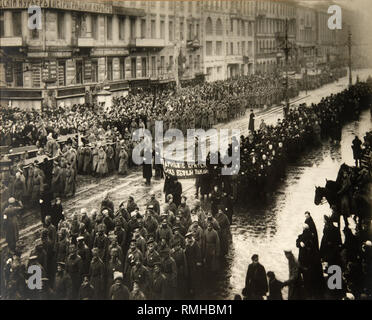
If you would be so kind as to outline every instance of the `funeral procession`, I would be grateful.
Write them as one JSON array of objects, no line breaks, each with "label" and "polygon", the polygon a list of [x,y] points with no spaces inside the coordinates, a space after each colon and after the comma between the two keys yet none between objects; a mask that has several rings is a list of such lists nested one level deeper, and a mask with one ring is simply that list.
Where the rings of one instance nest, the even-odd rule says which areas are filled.
[{"label": "funeral procession", "polygon": [[222,0],[210,1],[0,0],[0,289],[1,300],[372,300],[372,36],[372,2],[363,0]]}]

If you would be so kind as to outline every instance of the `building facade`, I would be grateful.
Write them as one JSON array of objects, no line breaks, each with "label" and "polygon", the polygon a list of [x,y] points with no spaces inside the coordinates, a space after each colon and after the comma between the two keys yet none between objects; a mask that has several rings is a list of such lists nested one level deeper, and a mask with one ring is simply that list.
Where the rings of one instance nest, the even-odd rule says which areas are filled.
[{"label": "building facade", "polygon": [[[85,101],[87,92],[104,87],[110,91],[113,96],[125,94],[130,86],[141,86],[174,80],[176,76],[182,79],[191,79],[203,72],[201,49],[199,38],[201,32],[200,15],[200,2],[172,1],[122,1],[80,2],[69,0],[53,0],[21,2],[3,0],[1,4],[1,57],[0,70],[1,102],[6,104],[10,100],[19,106],[40,108],[42,100],[58,106],[62,101],[71,104]],[[28,21],[31,16],[26,9],[32,4],[40,5],[42,28],[38,30],[28,28]],[[179,65],[175,65],[175,61],[182,61]]]},{"label": "building facade", "polygon": [[307,70],[316,68],[317,62],[318,39],[317,12],[315,9],[298,6],[296,10],[297,14],[296,21],[296,54],[297,64],[299,68]]},{"label": "building facade", "polygon": [[[274,72],[283,67],[285,61],[283,51],[286,41],[289,47],[295,43],[296,27],[296,6],[293,2],[287,1],[256,1],[256,13],[255,17],[256,25],[255,39],[256,47],[255,57],[256,71],[259,73],[267,73]],[[292,62],[294,54],[294,50],[290,50],[290,62]],[[287,29],[288,39],[285,35]]]},{"label": "building facade", "polygon": [[254,73],[254,19],[255,1],[236,1],[203,1],[204,30],[203,49],[204,70],[207,81],[223,80],[237,77],[241,75],[248,75]]},{"label": "building facade", "polygon": [[[40,108],[43,101],[49,105],[81,103],[85,101],[94,101],[95,94],[104,88],[113,96],[126,94],[131,87],[147,86],[193,79],[205,76],[208,81],[223,80],[256,73],[270,73],[284,70],[285,60],[284,47],[289,46],[289,64],[291,70],[324,65],[330,61],[345,61],[345,30],[335,31],[328,29],[328,19],[327,6],[311,7],[289,0],[272,1],[264,0],[173,1],[37,0],[22,1],[9,0],[0,0],[0,75],[1,103],[13,103],[18,106]],[[33,13],[28,13],[28,7],[33,4],[41,7],[40,19],[42,26],[40,30],[29,28],[28,23]]]}]

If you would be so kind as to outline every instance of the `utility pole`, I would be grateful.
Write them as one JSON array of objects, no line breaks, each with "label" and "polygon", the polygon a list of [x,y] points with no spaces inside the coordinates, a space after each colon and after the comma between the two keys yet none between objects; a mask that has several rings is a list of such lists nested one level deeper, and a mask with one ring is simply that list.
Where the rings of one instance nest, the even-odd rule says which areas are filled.
[{"label": "utility pole", "polygon": [[285,108],[285,112],[286,114],[289,109],[289,98],[288,91],[289,87],[288,70],[288,64],[290,48],[289,46],[288,31],[288,18],[286,18],[285,21],[285,29],[284,42],[282,48],[283,52],[284,50],[285,58],[285,101],[286,105]]},{"label": "utility pole", "polygon": [[348,38],[348,44],[347,42],[348,48],[348,57],[349,75],[349,87],[352,86],[352,61],[351,57],[352,53],[352,36],[350,27],[349,25]]}]

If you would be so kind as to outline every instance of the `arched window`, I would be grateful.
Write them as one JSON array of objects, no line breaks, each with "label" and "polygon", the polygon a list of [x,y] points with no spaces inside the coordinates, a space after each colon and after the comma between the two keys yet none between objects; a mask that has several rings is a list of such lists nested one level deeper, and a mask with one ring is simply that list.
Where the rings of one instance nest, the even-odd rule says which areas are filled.
[{"label": "arched window", "polygon": [[218,18],[216,24],[216,35],[221,36],[223,36],[223,29],[222,22],[220,18]]},{"label": "arched window", "polygon": [[212,21],[210,17],[208,17],[206,21],[206,33],[207,35],[211,35],[213,34],[213,30]]}]

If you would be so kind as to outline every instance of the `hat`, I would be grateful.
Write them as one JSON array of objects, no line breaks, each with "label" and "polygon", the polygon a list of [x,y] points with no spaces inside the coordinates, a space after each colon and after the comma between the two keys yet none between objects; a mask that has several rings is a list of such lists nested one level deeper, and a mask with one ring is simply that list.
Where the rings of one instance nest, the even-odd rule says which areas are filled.
[{"label": "hat", "polygon": [[62,266],[60,267],[65,267],[65,262],[59,261],[61,262],[57,262],[57,265]]},{"label": "hat", "polygon": [[83,236],[79,236],[78,238],[77,236],[77,241],[85,240],[84,239],[84,237]]},{"label": "hat", "polygon": [[176,225],[176,227],[175,225],[172,229],[173,231],[180,230],[180,227]]},{"label": "hat", "polygon": [[369,240],[365,242],[365,245],[371,247],[372,247],[372,242]]},{"label": "hat", "polygon": [[29,257],[29,261],[32,261],[37,259],[38,257],[35,255],[33,255]]},{"label": "hat", "polygon": [[119,279],[123,279],[123,273],[116,271],[114,273],[114,280]]},{"label": "hat", "polygon": [[8,203],[11,204],[15,203],[15,201],[16,201],[14,197],[12,197],[8,199]]},{"label": "hat", "polygon": [[80,212],[82,214],[87,214],[87,209],[86,208],[82,208]]},{"label": "hat", "polygon": [[148,245],[155,242],[154,241],[153,239],[149,239],[147,242],[147,246]]},{"label": "hat", "polygon": [[184,236],[187,238],[193,237],[194,233],[193,235],[193,232],[189,232]]}]

